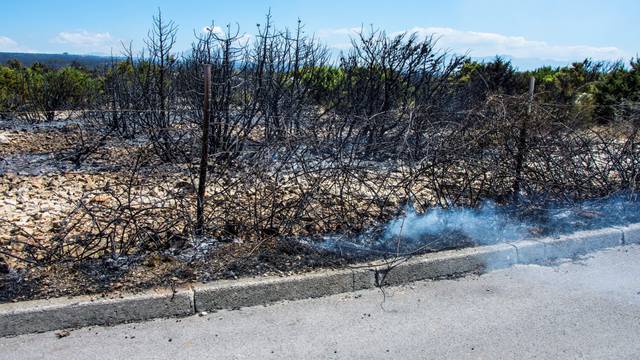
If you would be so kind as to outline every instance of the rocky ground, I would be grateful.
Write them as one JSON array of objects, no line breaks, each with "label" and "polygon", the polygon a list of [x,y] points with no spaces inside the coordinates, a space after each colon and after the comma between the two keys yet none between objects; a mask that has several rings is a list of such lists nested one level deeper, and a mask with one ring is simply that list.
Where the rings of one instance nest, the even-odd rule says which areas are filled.
[{"label": "rocky ground", "polygon": [[[319,268],[343,267],[354,262],[471,246],[499,240],[505,236],[511,239],[640,221],[640,201],[629,202],[627,195],[604,200],[536,209],[524,218],[512,218],[490,206],[478,210],[462,208],[449,210],[404,209],[407,216],[399,220],[397,212],[407,201],[401,166],[390,172],[366,165],[358,174],[351,169],[324,176],[323,170],[294,175],[285,172],[269,177],[271,163],[259,170],[234,168],[222,175],[210,171],[206,211],[208,228],[204,237],[192,237],[195,190],[193,181],[194,167],[186,164],[147,163],[142,170],[133,171],[145,147],[144,139],[118,139],[91,132],[90,127],[73,120],[34,124],[0,120],[0,302],[116,291],[134,291],[157,286],[170,287],[190,282],[237,278],[241,276],[284,275]],[[409,242],[396,241],[396,236],[377,243],[390,230],[398,228],[407,236],[406,226],[420,230]],[[409,193],[428,200],[430,193],[417,181]]]},{"label": "rocky ground", "polygon": [[[51,247],[60,232],[90,193],[90,204],[106,202],[111,198],[102,192],[115,183],[121,182],[130,175],[124,170],[133,160],[126,154],[128,144],[118,143],[106,144],[77,164],[70,158],[80,141],[91,141],[75,121],[58,121],[50,123],[30,124],[14,121],[2,121],[0,127],[0,248],[0,302],[112,291],[132,291],[157,286],[175,286],[184,283],[250,275],[284,275],[296,272],[302,272],[319,267],[338,267],[367,258],[366,255],[351,256],[338,253],[293,240],[262,239],[258,242],[229,238],[205,238],[172,245],[168,248],[153,248],[141,255],[86,259],[82,261],[48,261],[46,251],[29,251],[41,247]],[[177,175],[165,175],[168,179],[160,180],[169,183],[169,188],[185,186],[185,181]]]}]

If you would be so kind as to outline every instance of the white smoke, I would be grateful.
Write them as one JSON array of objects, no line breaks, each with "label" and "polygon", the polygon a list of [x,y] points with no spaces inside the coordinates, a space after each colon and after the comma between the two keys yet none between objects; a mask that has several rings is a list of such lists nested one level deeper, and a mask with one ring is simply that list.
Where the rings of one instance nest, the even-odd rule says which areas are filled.
[{"label": "white smoke", "polygon": [[495,204],[491,202],[485,202],[479,209],[461,208],[448,209],[434,208],[423,214],[418,214],[411,205],[407,206],[405,216],[391,221],[387,226],[384,237],[388,239],[393,238],[401,238],[413,241],[419,241],[426,236],[434,236],[454,232],[461,233],[480,244],[494,243],[500,241],[521,239],[529,235],[528,228],[530,227],[527,223],[513,220],[498,211]]},{"label": "white smoke", "polygon": [[532,211],[525,213],[511,206],[499,206],[487,200],[479,208],[465,208],[461,207],[445,209],[438,207],[432,208],[423,213],[418,213],[411,204],[405,205],[404,214],[375,229],[370,229],[358,235],[336,234],[325,236],[322,241],[310,241],[311,245],[325,250],[338,252],[342,254],[367,255],[394,254],[399,251],[405,253],[437,250],[475,245],[483,245],[518,240],[540,236],[565,234],[577,231],[640,222],[640,202],[636,194],[631,192],[624,192],[610,197],[573,202],[561,202],[524,206]]}]

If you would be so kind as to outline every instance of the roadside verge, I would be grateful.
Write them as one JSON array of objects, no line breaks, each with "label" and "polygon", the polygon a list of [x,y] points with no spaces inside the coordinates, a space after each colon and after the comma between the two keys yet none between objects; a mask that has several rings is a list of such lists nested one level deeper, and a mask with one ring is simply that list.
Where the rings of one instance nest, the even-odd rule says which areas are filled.
[{"label": "roadside verge", "polygon": [[120,294],[106,297],[88,296],[0,304],[0,337],[95,325],[106,325],[147,320],[156,318],[189,316],[199,312],[261,305],[284,300],[293,300],[318,297],[389,285],[398,285],[420,280],[441,278],[473,272],[483,272],[507,267],[517,264],[542,264],[561,258],[569,258],[606,248],[629,244],[640,244],[640,223],[628,226],[578,232],[564,236],[525,240],[458,250],[438,252],[392,262],[377,262],[355,265],[348,269],[323,271],[286,277],[267,277],[214,282],[176,290],[153,290],[135,294]]}]

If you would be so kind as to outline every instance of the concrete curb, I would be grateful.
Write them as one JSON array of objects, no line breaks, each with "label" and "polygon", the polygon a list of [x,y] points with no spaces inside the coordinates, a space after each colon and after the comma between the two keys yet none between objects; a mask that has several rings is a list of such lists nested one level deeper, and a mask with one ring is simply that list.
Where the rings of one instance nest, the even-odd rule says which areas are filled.
[{"label": "concrete curb", "polygon": [[333,270],[287,277],[269,277],[231,281],[219,281],[176,291],[157,290],[111,298],[79,297],[0,304],[0,337],[93,325],[107,325],[146,320],[155,318],[188,316],[200,312],[260,305],[285,300],[295,300],[344,293],[385,285],[398,285],[420,280],[441,278],[475,271],[480,272],[522,264],[544,263],[559,258],[568,258],[605,248],[628,244],[640,244],[640,223],[627,226],[590,231],[583,231],[561,237],[535,239],[457,250],[446,251],[418,256],[401,262],[391,263],[374,262],[343,270]]},{"label": "concrete curb", "polygon": [[517,254],[515,248],[507,243],[486,246],[446,251],[420,256],[395,265],[379,265],[374,268],[375,285],[398,285],[426,279],[434,279],[472,272],[481,272],[511,266],[517,262]]},{"label": "concrete curb", "polygon": [[[539,245],[528,245],[526,250],[517,242],[512,244],[518,249],[523,248],[519,251],[523,254],[523,260],[518,259],[518,263],[538,263],[563,258],[573,258],[579,255],[605,248],[623,245],[624,233],[620,228],[607,228],[598,230],[586,231],[582,231],[571,234],[552,238],[550,237],[532,240]],[[544,251],[542,257],[540,257],[540,251]]]},{"label": "concrete curb", "polygon": [[622,231],[623,231],[624,236],[623,237],[623,244],[640,244],[640,223],[636,223],[638,224],[633,224],[625,227],[617,228]]},{"label": "concrete curb", "polygon": [[93,325],[110,325],[127,322],[139,321],[162,317],[174,317],[190,315],[194,313],[193,304],[193,292],[189,290],[181,290],[174,292],[167,290],[157,290],[136,294],[129,294],[114,298],[98,298],[87,296],[30,301],[6,304],[0,304],[0,336],[6,336],[68,328],[76,328]]},{"label": "concrete curb", "polygon": [[372,272],[366,269],[329,271],[276,278],[248,279],[233,281],[219,281],[209,284],[198,285],[194,287],[194,298],[196,311],[211,311],[221,309],[229,309],[259,305],[285,300],[293,300],[318,297],[355,291],[374,287]]}]

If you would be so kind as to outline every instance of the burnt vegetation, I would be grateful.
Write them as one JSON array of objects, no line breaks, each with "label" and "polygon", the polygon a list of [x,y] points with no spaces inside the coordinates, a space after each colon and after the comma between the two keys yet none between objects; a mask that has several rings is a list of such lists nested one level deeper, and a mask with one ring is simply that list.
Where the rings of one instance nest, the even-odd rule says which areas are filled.
[{"label": "burnt vegetation", "polygon": [[[158,12],[140,53],[126,46],[123,57],[114,58],[110,64],[89,71],[77,65],[55,70],[38,64],[26,68],[14,61],[0,68],[0,116],[7,123],[67,122],[51,151],[59,163],[70,163],[62,172],[86,171],[101,177],[78,196],[69,198],[64,216],[43,227],[29,229],[3,218],[0,229],[10,235],[0,241],[0,254],[9,264],[4,298],[41,295],[33,288],[47,282],[44,272],[59,268],[69,281],[88,283],[87,291],[113,290],[120,281],[139,286],[269,272],[284,272],[318,266],[343,264],[349,257],[312,245],[325,235],[361,236],[401,215],[409,202],[420,212],[435,208],[476,207],[487,200],[512,208],[522,216],[535,215],[549,203],[580,201],[623,193],[633,197],[639,183],[640,67],[638,62],[607,64],[588,60],[562,68],[521,72],[502,59],[483,64],[439,49],[436,39],[409,34],[391,36],[380,30],[364,29],[352,39],[351,48],[337,55],[305,32],[302,22],[293,30],[276,28],[269,16],[251,37],[234,26],[216,27],[197,34],[190,52],[178,55],[175,48],[177,26]],[[210,65],[209,101],[204,101],[204,65]],[[441,241],[440,248],[466,246],[469,239]],[[143,267],[163,268],[147,277],[132,269]],[[530,77],[536,78],[535,91],[529,95]],[[75,292],[56,289],[44,294]],[[6,143],[4,155],[12,155]]]}]

